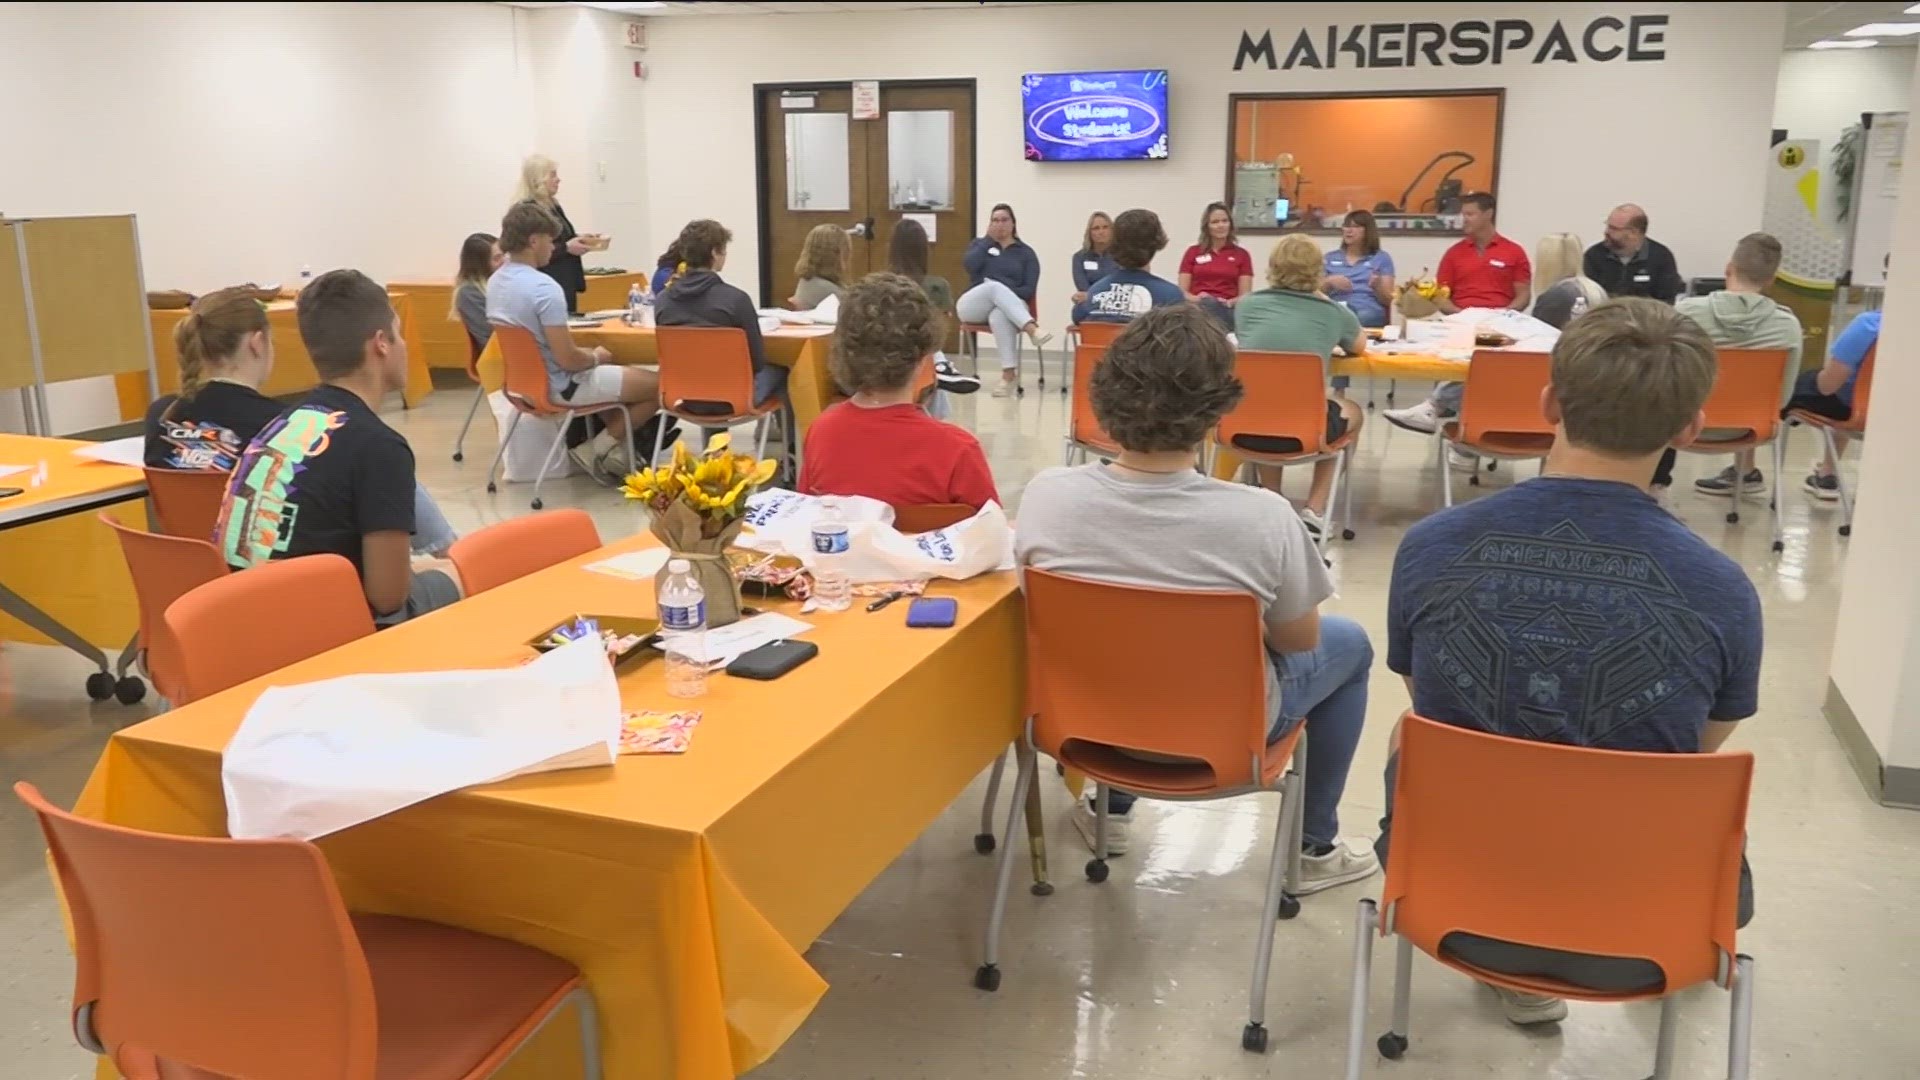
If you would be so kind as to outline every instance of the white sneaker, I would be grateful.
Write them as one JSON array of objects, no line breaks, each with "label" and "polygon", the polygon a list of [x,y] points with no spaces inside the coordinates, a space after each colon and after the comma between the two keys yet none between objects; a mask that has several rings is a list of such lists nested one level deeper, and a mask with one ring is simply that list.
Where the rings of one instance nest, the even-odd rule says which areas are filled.
[{"label": "white sneaker", "polygon": [[1341,838],[1335,842],[1331,852],[1323,856],[1302,853],[1300,877],[1295,893],[1302,896],[1368,878],[1379,870],[1379,861],[1370,843],[1352,838]]},{"label": "white sneaker", "polygon": [[1448,451],[1448,464],[1452,471],[1471,474],[1475,472],[1480,466],[1480,460],[1477,455],[1464,452],[1450,447]]},{"label": "white sneaker", "polygon": [[1325,531],[1325,523],[1322,515],[1306,507],[1301,507],[1298,511],[1298,515],[1310,534],[1317,539],[1321,538]]},{"label": "white sneaker", "polygon": [[1403,429],[1423,434],[1433,434],[1441,421],[1436,408],[1430,400],[1424,400],[1408,408],[1384,410],[1381,414],[1388,422]]},{"label": "white sneaker", "polygon": [[1003,380],[995,383],[991,396],[995,398],[1005,398],[1009,396],[1012,388],[1012,384]]},{"label": "white sneaker", "polygon": [[1561,1021],[1567,1017],[1568,1011],[1564,1000],[1552,997],[1513,990],[1503,987],[1491,986],[1500,1001],[1506,1018],[1513,1024],[1527,1026]]},{"label": "white sneaker", "polygon": [[[1126,814],[1119,814],[1109,811],[1106,832],[1108,858],[1124,855],[1128,851],[1130,827],[1132,821],[1131,810]],[[1076,800],[1071,820],[1087,844],[1090,852],[1097,852],[1095,840],[1096,830],[1096,814],[1089,797]]]},{"label": "white sneaker", "polygon": [[1049,332],[1037,332],[1028,338],[1037,349],[1042,349],[1053,340],[1054,335]]}]

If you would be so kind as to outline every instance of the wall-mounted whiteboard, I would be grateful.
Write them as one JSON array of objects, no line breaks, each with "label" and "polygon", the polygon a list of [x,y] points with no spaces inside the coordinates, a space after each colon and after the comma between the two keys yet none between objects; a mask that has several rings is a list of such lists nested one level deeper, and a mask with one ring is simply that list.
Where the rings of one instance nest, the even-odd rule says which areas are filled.
[{"label": "wall-mounted whiteboard", "polygon": [[1856,175],[1852,205],[1851,283],[1856,286],[1885,284],[1885,260],[1890,250],[1902,171],[1909,116],[1907,112],[1868,113],[1864,154]]}]

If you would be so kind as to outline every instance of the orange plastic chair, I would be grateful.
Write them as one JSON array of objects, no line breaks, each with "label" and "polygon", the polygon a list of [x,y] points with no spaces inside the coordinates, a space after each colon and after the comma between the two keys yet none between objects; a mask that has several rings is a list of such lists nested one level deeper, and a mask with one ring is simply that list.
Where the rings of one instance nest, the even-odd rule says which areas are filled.
[{"label": "orange plastic chair", "polygon": [[[1839,457],[1836,436],[1841,435],[1864,442],[1866,436],[1866,425],[1877,345],[1864,358],[1855,382],[1851,412],[1848,420],[1840,421],[1799,409],[1791,410],[1788,417],[1789,423],[1809,425],[1820,432],[1828,457],[1838,465]],[[1844,478],[1836,469],[1836,478],[1839,482],[1838,491],[1843,511],[1843,522],[1838,529],[1839,536],[1850,536],[1854,506],[1851,493],[1847,490]],[[1784,461],[1784,445],[1776,451],[1776,482]]]},{"label": "orange plastic chair", "polygon": [[[746,333],[738,327],[663,326],[655,328],[660,378],[661,411],[695,427],[723,428],[750,420],[755,422],[756,459],[764,457],[770,417],[785,407],[784,396],[777,395],[759,406],[753,405],[754,377]],[[665,447],[666,424],[656,425],[655,461]],[[688,411],[692,403],[725,407],[726,413]]]},{"label": "orange plastic chair", "polygon": [[[1335,472],[1329,500],[1343,539],[1352,540],[1351,485],[1344,484],[1357,438],[1357,425],[1352,425],[1338,440],[1326,440],[1328,396],[1323,361],[1315,354],[1241,350],[1236,354],[1234,371],[1246,390],[1240,403],[1219,421],[1214,438],[1217,446],[1250,463],[1285,466],[1333,460]],[[1297,451],[1283,452],[1249,449],[1249,440],[1291,438],[1300,445]],[[1344,488],[1347,500],[1343,511],[1341,499]],[[1332,520],[1326,534],[1334,532]]]},{"label": "orange plastic chair", "polygon": [[161,531],[169,535],[210,542],[214,535],[220,511],[232,478],[231,472],[212,470],[179,470],[148,467],[144,470],[155,521]]},{"label": "orange plastic chair", "polygon": [[470,353],[466,366],[467,373],[476,385],[476,391],[467,416],[457,439],[452,458],[457,463],[464,460],[463,449],[464,439],[471,426],[479,404],[484,401],[488,393],[477,365],[486,343],[473,337],[471,333],[464,333],[470,345]]},{"label": "orange plastic chair", "polygon": [[600,548],[602,543],[591,516],[581,509],[558,509],[501,522],[458,538],[448,553],[468,597]]},{"label": "orange plastic chair", "polygon": [[[1380,903],[1359,901],[1347,1077],[1360,1077],[1373,932],[1399,935],[1393,1024],[1377,1044],[1384,1057],[1399,1058],[1407,1049],[1409,981],[1413,948],[1479,981],[1522,992],[1590,1001],[1662,1000],[1655,1080],[1670,1076],[1676,1021],[1673,995],[1709,980],[1733,992],[1728,1077],[1745,1080],[1751,1024],[1753,961],[1735,950],[1738,888],[1754,756],[1746,752],[1706,754],[1629,753],[1514,739],[1447,725],[1409,714],[1402,718],[1392,837]],[[1657,985],[1633,991],[1601,991],[1543,977],[1510,975],[1474,966],[1454,957],[1448,938],[1460,932],[1538,948],[1649,962],[1662,976]]]},{"label": "orange plastic chair", "polygon": [[1093,371],[1105,356],[1106,346],[1083,343],[1076,348],[1073,373],[1073,392],[1070,399],[1069,423],[1065,439],[1065,465],[1072,466],[1077,451],[1083,461],[1089,453],[1109,459],[1119,456],[1120,447],[1104,430],[1092,410],[1090,398],[1090,385]]},{"label": "orange plastic chair", "polygon": [[164,613],[174,601],[202,584],[227,576],[230,570],[220,552],[206,540],[146,532],[125,526],[104,512],[98,516],[117,535],[135,590],[139,617],[138,639],[142,666],[160,697],[174,703],[180,690],[181,670],[178,649],[163,620]]},{"label": "orange plastic chair", "polygon": [[896,515],[893,526],[896,531],[906,534],[915,534],[944,528],[972,517],[977,512],[975,508],[964,504],[926,504],[912,505],[892,504]]},{"label": "orange plastic chair", "polygon": [[[961,335],[962,355],[971,357],[974,375],[979,373],[979,348],[977,335],[993,333],[990,324],[959,321],[958,328]],[[1043,390],[1045,386],[1045,361],[1044,350],[1040,349],[1038,358],[1039,374],[1039,385]],[[1037,280],[1035,297],[1027,299],[1030,316],[1037,322],[1038,315],[1037,300]],[[1024,395],[1024,388],[1019,382],[1019,352],[1016,356],[1016,394]],[[1016,348],[1023,351],[1024,346],[1016,341]]]},{"label": "orange plastic chair", "polygon": [[[1089,320],[1084,322],[1070,325],[1068,329],[1070,352],[1063,354],[1063,364],[1069,356],[1077,356],[1079,345],[1093,345],[1104,349],[1126,327],[1127,323],[1102,320]],[[1061,393],[1067,394],[1074,381],[1070,375],[1064,378]]]},{"label": "orange plastic chair", "polygon": [[84,819],[55,808],[29,783],[13,789],[38,818],[71,919],[76,962],[72,1029],[81,1047],[107,1057],[124,1076],[193,1080],[244,1077],[321,1080],[475,1080],[492,1074],[567,1004],[578,1009],[586,1077],[600,1077],[597,1009],[574,965],[537,949],[454,927],[395,916],[348,914],[320,849],[298,839],[242,840],[152,833]]},{"label": "orange plastic chair", "polygon": [[[180,679],[174,704],[187,704],[373,633],[375,629],[358,573],[350,562],[339,555],[323,554],[268,562],[203,584],[182,595],[164,610],[164,624],[180,659]],[[290,612],[287,618],[261,618],[263,612]]]},{"label": "orange plastic chair", "polygon": [[[1472,357],[1458,419],[1445,421],[1439,430],[1439,470],[1444,506],[1453,506],[1453,495],[1446,453],[1448,446],[1494,460],[1544,460],[1553,443],[1554,431],[1541,409],[1541,396],[1550,379],[1548,354],[1478,349]],[[1470,485],[1479,485],[1477,470],[1469,479]]]},{"label": "orange plastic chair", "polygon": [[[1264,1007],[1275,920],[1298,914],[1299,855],[1303,825],[1304,723],[1276,742],[1268,743],[1267,655],[1260,604],[1249,593],[1166,590],[1085,580],[1029,567],[1024,568],[1028,720],[1000,860],[984,960],[974,985],[989,992],[999,987],[998,946],[1013,855],[1012,830],[1036,771],[1037,753],[1045,753],[1097,782],[1095,855],[1085,868],[1090,882],[1106,881],[1106,796],[1109,786],[1165,800],[1207,800],[1278,788],[1283,794],[1260,925],[1243,1048],[1265,1051]],[[1173,764],[1142,760],[1123,749],[1184,759]],[[1167,634],[1167,627],[1206,626],[1206,634]]]},{"label": "orange plastic chair", "polygon": [[[1778,509],[1780,472],[1784,459],[1784,446],[1776,439],[1781,429],[1781,391],[1789,352],[1784,349],[1744,349],[1718,348],[1716,381],[1703,407],[1706,429],[1744,430],[1746,434],[1735,438],[1696,442],[1678,449],[1693,454],[1730,454],[1773,442],[1775,462],[1772,495],[1773,551],[1784,550]],[[1734,498],[1724,519],[1729,523],[1739,522],[1738,498]]]},{"label": "orange plastic chair", "polygon": [[[549,394],[548,374],[537,343],[530,332],[523,328],[495,323],[494,336],[500,343],[504,377],[503,392],[516,411],[500,444],[488,476],[487,492],[497,493],[496,474],[518,423],[526,415],[559,419],[558,429],[536,477],[530,506],[536,511],[543,508],[540,490],[548,471],[558,459],[573,419],[604,413],[625,412],[626,404],[614,403],[574,407],[552,400]],[[629,427],[626,441],[630,470],[636,461]]]}]

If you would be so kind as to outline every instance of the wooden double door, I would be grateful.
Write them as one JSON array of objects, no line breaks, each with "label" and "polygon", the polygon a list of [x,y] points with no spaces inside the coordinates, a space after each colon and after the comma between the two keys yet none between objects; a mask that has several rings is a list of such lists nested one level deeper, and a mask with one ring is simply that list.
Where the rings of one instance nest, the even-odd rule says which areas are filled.
[{"label": "wooden double door", "polygon": [[976,231],[974,194],[975,164],[974,82],[970,81],[880,83],[878,116],[854,120],[854,89],[851,83],[776,84],[757,86],[759,185],[761,302],[782,307],[796,290],[795,266],[810,230],[824,223],[852,231],[849,282],[888,266],[893,229],[905,217],[918,221],[931,237],[929,272],[947,279],[956,295],[967,287],[962,258]]}]

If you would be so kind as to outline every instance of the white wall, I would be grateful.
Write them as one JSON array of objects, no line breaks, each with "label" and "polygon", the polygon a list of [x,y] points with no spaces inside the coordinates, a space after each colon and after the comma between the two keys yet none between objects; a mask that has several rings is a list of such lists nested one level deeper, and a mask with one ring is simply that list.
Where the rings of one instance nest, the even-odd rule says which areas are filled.
[{"label": "white wall", "polygon": [[1774,98],[1773,127],[1787,130],[1790,137],[1819,139],[1824,151],[1831,149],[1843,129],[1859,122],[1861,113],[1906,110],[1918,49],[1882,46],[1857,50],[1790,50],[1782,55]]},{"label": "white wall", "polygon": [[[1530,247],[1541,234],[1570,230],[1593,242],[1610,207],[1631,199],[1648,208],[1656,237],[1674,248],[1684,273],[1717,270],[1737,237],[1758,227],[1775,75],[1783,36],[1783,4],[1642,4],[1635,13],[1670,13],[1665,61],[1352,70],[1231,70],[1241,31],[1270,28],[1282,57],[1298,27],[1401,20],[1530,17],[1544,29],[1556,17],[1576,27],[1614,8],[1598,4],[1259,4],[1083,5],[752,17],[664,17],[650,20],[652,77],[646,91],[647,138],[659,167],[648,170],[650,233],[661,243],[693,217],[719,217],[736,233],[729,275],[752,290],[758,261],[751,86],[801,80],[977,78],[978,203],[1011,202],[1052,281],[1064,283],[1064,259],[1075,248],[1088,209],[1144,206],[1159,211],[1176,243],[1158,267],[1170,273],[1201,206],[1222,195],[1227,150],[1226,97],[1233,92],[1504,86],[1508,88],[1500,181],[1502,231]],[[1019,76],[1025,72],[1126,67],[1170,68],[1172,158],[1162,162],[1042,165],[1021,160]],[[1390,250],[1405,273],[1435,266],[1444,241],[1392,237]],[[1065,322],[1067,289],[1043,288],[1042,322]],[[1259,237],[1249,246],[1262,261],[1272,238]]]}]

